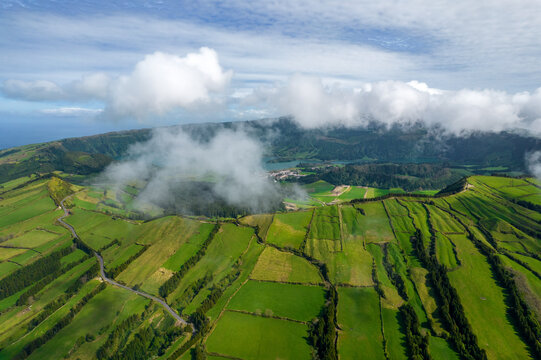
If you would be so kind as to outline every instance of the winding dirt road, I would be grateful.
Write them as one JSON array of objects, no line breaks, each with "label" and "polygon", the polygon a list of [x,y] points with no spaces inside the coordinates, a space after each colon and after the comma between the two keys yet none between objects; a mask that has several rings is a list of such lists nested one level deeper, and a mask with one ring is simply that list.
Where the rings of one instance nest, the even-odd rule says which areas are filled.
[{"label": "winding dirt road", "polygon": [[[103,259],[100,254],[94,251],[94,254],[98,260],[100,265],[100,275],[104,281],[110,284],[124,289],[132,292],[136,294],[152,300],[162,305],[163,308],[167,311],[181,324],[185,326],[188,325],[193,326],[180,317],[165,301],[159,298],[121,284],[107,277],[104,270],[104,264]],[[74,238],[79,238],[74,228],[63,219],[70,215],[69,210],[64,206],[64,201],[70,197],[71,195],[61,201],[60,205],[64,212],[62,216],[57,219],[59,223],[60,223],[69,230],[72,234]]]}]

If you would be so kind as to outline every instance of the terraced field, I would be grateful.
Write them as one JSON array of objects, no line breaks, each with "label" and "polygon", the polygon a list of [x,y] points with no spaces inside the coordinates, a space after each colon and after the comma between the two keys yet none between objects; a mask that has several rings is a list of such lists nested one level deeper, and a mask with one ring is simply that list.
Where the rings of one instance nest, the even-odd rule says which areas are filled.
[{"label": "terraced field", "polygon": [[[236,219],[165,216],[146,221],[129,219],[129,212],[109,211],[116,194],[69,185],[71,213],[65,220],[75,228],[80,239],[72,239],[68,231],[55,221],[62,214],[54,200],[67,189],[57,178],[31,176],[8,182],[0,191],[0,359],[113,359],[117,358],[206,359],[337,359],[425,359],[414,354],[415,349],[425,349],[432,359],[490,359],[538,359],[536,340],[527,333],[538,331],[541,318],[541,215],[538,211],[539,185],[532,179],[470,177],[466,190],[444,197],[402,196],[376,200],[372,197],[400,191],[350,187],[335,195],[332,187],[322,181],[306,186],[318,200],[329,204],[298,211],[251,215]],[[101,282],[94,250],[103,256],[106,272],[118,282],[161,298],[192,325],[184,329],[157,303],[126,289]],[[133,196],[137,189],[127,188],[122,196]]]}]

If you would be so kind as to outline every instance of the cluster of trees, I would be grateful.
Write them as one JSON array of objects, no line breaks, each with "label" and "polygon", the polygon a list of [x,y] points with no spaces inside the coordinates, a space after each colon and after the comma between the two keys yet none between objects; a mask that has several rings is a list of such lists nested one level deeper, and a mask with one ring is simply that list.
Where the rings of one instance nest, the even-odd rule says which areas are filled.
[{"label": "cluster of trees", "polygon": [[447,186],[441,190],[435,195],[440,196],[445,196],[454,194],[460,192],[464,190],[467,184],[467,177],[464,177],[459,180]]},{"label": "cluster of trees", "polygon": [[452,286],[447,275],[447,271],[445,266],[439,264],[435,256],[428,254],[423,244],[422,235],[418,228],[415,235],[411,239],[418,256],[428,271],[428,277],[436,293],[436,297],[440,303],[440,311],[443,321],[449,332],[449,337],[456,351],[463,357],[467,359],[483,360],[487,359],[486,352],[478,346],[477,339],[466,317],[458,295],[456,291]]},{"label": "cluster of trees", "polygon": [[84,243],[80,238],[76,237],[72,239],[76,247],[84,252],[89,255],[93,255],[94,254],[94,250]]},{"label": "cluster of trees", "polygon": [[197,312],[204,313],[204,314],[214,306],[215,304],[223,294],[224,290],[220,287],[215,287],[211,292],[203,301],[197,310]]},{"label": "cluster of trees", "polygon": [[68,294],[74,294],[89,280],[93,278],[97,275],[99,270],[99,267],[98,263],[95,263],[86,271],[73,283],[67,288],[65,292]]},{"label": "cluster of trees", "polygon": [[192,348],[192,359],[195,360],[203,360],[207,359],[203,344],[197,344],[193,350]]},{"label": "cluster of trees", "polygon": [[114,278],[128,267],[130,263],[140,256],[148,249],[149,245],[143,245],[143,246],[138,252],[134,254],[124,262],[116,267],[111,269],[106,270],[107,274],[110,278]]},{"label": "cluster of trees", "polygon": [[[103,346],[98,351],[97,355],[98,359],[123,360],[123,359],[142,360],[153,358],[164,355],[166,350],[179,336],[183,334],[185,329],[181,327],[171,326],[165,330],[155,329],[150,327],[146,327],[140,330],[135,334],[130,342],[120,351],[116,343],[116,350],[108,349],[107,353],[102,351]],[[116,342],[120,342],[120,340],[127,337],[127,333],[122,333],[121,329],[115,329],[115,332],[119,335],[115,335]],[[140,319],[132,319],[129,324],[122,326],[125,330],[130,331]],[[108,342],[111,337],[110,335]]]},{"label": "cluster of trees", "polygon": [[135,334],[133,338],[126,346],[121,352],[119,351],[114,354],[109,358],[114,360],[129,359],[134,360],[139,359],[143,360],[149,358],[149,350],[150,346],[155,334],[151,328],[145,327]]},{"label": "cluster of trees", "polygon": [[24,346],[22,350],[14,358],[14,360],[20,360],[28,358],[32,352],[44,344],[58,333],[62,329],[66,326],[71,323],[71,322],[75,316],[82,308],[87,302],[100,292],[106,288],[105,283],[102,283],[86,295],[71,309],[69,313],[62,318],[51,328],[43,334]]},{"label": "cluster of trees", "polygon": [[321,314],[315,321],[310,324],[309,333],[309,341],[311,345],[317,353],[317,358],[324,360],[337,360],[338,358],[335,345],[336,335],[336,307],[338,299],[337,293],[335,288],[332,285],[327,292],[327,300]]},{"label": "cluster of trees", "polygon": [[232,218],[248,214],[250,210],[237,206],[233,206],[228,203],[223,196],[214,189],[214,184],[208,182],[198,181],[186,181],[176,184],[176,188],[170,191],[170,198],[164,200],[159,204],[164,210],[165,214],[203,215],[209,217],[228,217]]},{"label": "cluster of trees", "polygon": [[407,346],[411,360],[429,360],[431,359],[428,348],[429,345],[428,336],[422,336],[419,330],[419,321],[414,309],[411,305],[406,303],[399,308],[399,313],[403,321],[406,335]]},{"label": "cluster of trees", "polygon": [[112,356],[116,353],[120,344],[121,340],[127,336],[130,332],[139,322],[141,318],[140,314],[135,314],[130,316],[119,324],[113,330],[109,335],[105,343],[98,349],[96,353],[96,357],[100,360],[107,359]]},{"label": "cluster of trees", "polygon": [[0,299],[3,299],[12,295],[31,285],[50,274],[55,272],[61,268],[61,264],[60,259],[74,250],[70,247],[66,247],[51,254],[39,259],[32,263],[24,267],[17,270],[4,278],[0,280]]},{"label": "cluster of trees", "polygon": [[49,274],[36,283],[18,298],[16,304],[18,306],[26,304],[29,298],[34,296],[42,289],[48,284],[57,278],[62,274],[68,271],[79,264],[87,260],[91,256],[87,254],[80,259],[70,263],[60,269],[58,269],[52,273]]},{"label": "cluster of trees", "polygon": [[168,360],[176,360],[180,358],[184,353],[200,340],[203,336],[204,335],[200,332],[196,332],[198,333],[193,334],[189,340],[184,343],[174,352],[166,359]]},{"label": "cluster of trees", "polygon": [[159,291],[160,296],[166,298],[170,293],[176,289],[182,278],[187,272],[190,269],[204,256],[208,247],[219,229],[220,225],[217,223],[207,238],[202,244],[200,249],[182,265],[178,271],[173,274],[165,283],[160,286]]},{"label": "cluster of trees", "polygon": [[[432,225],[431,217],[431,213],[426,204],[422,202],[422,205],[426,213],[427,217],[427,225],[430,235],[429,251],[429,255],[432,257],[436,255],[436,238],[435,231]],[[433,201],[431,201],[431,205],[434,205]]]},{"label": "cluster of trees", "polygon": [[189,304],[197,295],[213,278],[211,274],[207,273],[206,275],[200,278],[195,281],[188,287],[185,290],[181,297],[181,302],[183,306]]},{"label": "cluster of trees", "polygon": [[352,185],[367,186],[385,188],[402,188],[407,191],[440,188],[450,183],[455,181],[461,177],[459,173],[445,166],[433,164],[370,164],[356,165],[350,164],[342,167],[334,166],[325,167],[320,169],[306,168],[304,170],[316,173],[299,179],[301,183],[310,183],[319,180],[324,180],[334,185],[348,184]]}]

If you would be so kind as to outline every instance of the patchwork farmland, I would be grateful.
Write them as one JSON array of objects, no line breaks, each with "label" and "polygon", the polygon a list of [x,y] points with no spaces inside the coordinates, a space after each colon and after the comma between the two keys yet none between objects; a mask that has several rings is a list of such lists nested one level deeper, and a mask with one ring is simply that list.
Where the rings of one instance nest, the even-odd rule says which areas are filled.
[{"label": "patchwork farmland", "polygon": [[[2,184],[0,200],[0,359],[122,359],[126,358],[187,359],[361,359],[535,359],[541,356],[540,332],[541,308],[541,218],[538,185],[533,179],[480,176],[469,177],[463,190],[446,196],[390,194],[373,188],[351,187],[337,195],[324,181],[312,184],[312,196],[321,202],[304,210],[251,215],[237,218],[203,218],[173,215],[134,221],[119,209],[107,212],[108,194],[66,182],[57,176],[29,176]],[[77,232],[77,239],[58,220],[64,213],[60,201],[64,199],[69,212],[65,220]],[[95,253],[104,259],[104,280]],[[177,321],[162,302],[189,324]]]}]

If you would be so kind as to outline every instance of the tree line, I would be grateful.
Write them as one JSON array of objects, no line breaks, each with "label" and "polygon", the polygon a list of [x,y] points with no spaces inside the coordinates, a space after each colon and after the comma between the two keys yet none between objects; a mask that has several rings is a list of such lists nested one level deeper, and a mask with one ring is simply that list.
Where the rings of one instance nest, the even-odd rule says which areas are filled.
[{"label": "tree line", "polygon": [[135,314],[130,316],[124,320],[112,330],[104,344],[97,350],[96,354],[97,360],[102,360],[107,359],[115,354],[117,351],[121,341],[125,336],[129,335],[130,331],[138,324],[141,318],[140,314]]},{"label": "tree line", "polygon": [[[164,330],[154,329],[149,327],[145,327],[137,332],[132,339],[121,351],[115,351],[109,356],[98,358],[99,359],[122,360],[126,359],[137,360],[144,360],[164,355],[166,351],[176,339],[184,333],[185,329],[181,327],[171,326]],[[126,334],[121,333],[119,337],[126,337]]]},{"label": "tree line", "polygon": [[61,268],[61,264],[60,259],[74,250],[70,247],[67,247],[54,252],[51,254],[39,259],[28,265],[15,271],[4,278],[0,280],[0,300],[10,296],[33,284],[43,278]]},{"label": "tree line", "polygon": [[[497,252],[493,250],[479,240],[468,230],[468,237],[487,258],[491,266],[496,278],[502,286],[506,289],[511,302],[510,310],[518,326],[515,327],[529,346],[531,351],[536,358],[541,358],[541,327],[534,314],[525,301],[517,286],[512,274],[506,269]],[[495,240],[490,232],[480,225],[480,228],[485,236],[487,236],[491,242],[495,242]]]},{"label": "tree line", "polygon": [[170,293],[176,289],[182,278],[205,254],[208,247],[221,226],[217,223],[207,238],[203,243],[198,251],[183,264],[181,265],[180,269],[176,272],[165,282],[160,286],[159,291],[160,296],[166,298]]},{"label": "tree line", "polygon": [[428,347],[429,346],[428,335],[423,336],[419,330],[420,324],[415,311],[410,304],[407,303],[399,307],[399,313],[404,325],[406,337],[407,347],[409,353],[409,357],[413,360],[430,360],[431,358]]},{"label": "tree line", "polygon": [[34,351],[56,335],[61,329],[70,324],[75,316],[83,307],[87,302],[100,292],[106,288],[105,283],[101,283],[89,293],[82,298],[72,309],[51,328],[42,335],[38,337],[23,347],[23,348],[14,358],[14,360],[20,360],[28,358]]},{"label": "tree line", "polygon": [[27,326],[27,330],[28,332],[37,326],[50,315],[66,303],[70,296],[68,294],[64,293],[50,302],[46,305],[44,307],[39,314],[30,321]]},{"label": "tree line", "polygon": [[309,325],[309,343],[314,349],[317,355],[317,358],[323,360],[337,360],[338,358],[335,345],[336,337],[336,309],[338,298],[336,290],[332,285],[327,292],[326,297],[327,297],[326,302],[319,317]]},{"label": "tree line", "polygon": [[114,279],[114,278],[128,267],[131,263],[132,262],[140,256],[147,250],[150,245],[143,245],[141,249],[127,259],[126,261],[114,268],[106,270],[106,272],[109,277]]},{"label": "tree line", "polygon": [[443,321],[449,332],[449,337],[455,349],[464,359],[487,360],[486,352],[478,346],[477,339],[466,317],[457,292],[452,286],[448,277],[446,267],[438,263],[436,257],[428,254],[423,244],[421,231],[417,229],[415,235],[411,237],[411,241],[419,258],[423,263],[428,272],[429,279],[436,293],[436,297],[440,304],[439,308]]},{"label": "tree line", "polygon": [[86,271],[73,283],[67,288],[65,292],[69,294],[74,294],[89,280],[93,278],[97,275],[99,270],[99,266],[98,263],[95,263]]},{"label": "tree line", "polygon": [[[347,184],[361,186],[367,186],[383,188],[401,188],[407,191],[440,188],[445,186],[451,182],[458,180],[461,176],[455,171],[442,165],[428,164],[349,164],[343,167],[333,166],[329,166],[322,168],[305,167],[303,170],[315,173],[295,180],[306,184],[320,180],[324,180],[334,185]],[[302,167],[302,163],[298,166]]]},{"label": "tree line", "polygon": [[403,299],[407,301],[409,299],[406,288],[405,283],[403,279],[400,275],[395,269],[395,266],[390,262],[387,245],[386,243],[383,248],[384,252],[384,266],[386,270],[388,276],[391,282],[396,288],[399,294]]},{"label": "tree line", "polygon": [[80,288],[84,283],[96,275],[99,267],[95,263],[91,268],[84,273],[71,285],[64,291],[66,292],[53,300],[44,307],[40,313],[29,322],[28,327],[28,331],[29,331],[36,327],[51,314],[53,313],[67,302]]},{"label": "tree line", "polygon": [[[236,281],[240,275],[240,261],[238,260],[233,267],[233,271],[231,272],[212,288],[209,294],[202,302],[193,314],[190,315],[189,321],[194,328],[195,332],[190,339],[172,354],[168,358],[167,360],[173,360],[177,359],[200,340],[208,331],[210,323],[208,318],[205,313],[212,308],[222,296],[226,288]],[[205,355],[201,346],[197,346],[193,354],[192,358],[200,359],[204,359]]]},{"label": "tree line", "polygon": [[[515,327],[528,345],[531,351],[537,358],[541,358],[541,327],[534,313],[528,306],[517,286],[512,274],[506,269],[499,256],[497,251],[492,249],[478,239],[473,234],[457,216],[449,212],[447,212],[465,228],[467,232],[467,236],[487,259],[497,280],[507,291],[512,304],[513,305],[509,307],[518,326]],[[490,243],[497,249],[497,242],[492,235],[482,224],[478,223],[478,228]]]},{"label": "tree line", "polygon": [[90,258],[90,255],[86,254],[81,259],[74,261],[46,276],[36,283],[19,297],[17,300],[16,305],[19,306],[23,305],[27,303],[29,298],[34,296],[48,284],[60,276],[76,266]]}]

